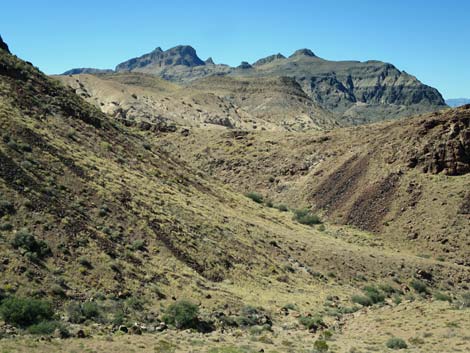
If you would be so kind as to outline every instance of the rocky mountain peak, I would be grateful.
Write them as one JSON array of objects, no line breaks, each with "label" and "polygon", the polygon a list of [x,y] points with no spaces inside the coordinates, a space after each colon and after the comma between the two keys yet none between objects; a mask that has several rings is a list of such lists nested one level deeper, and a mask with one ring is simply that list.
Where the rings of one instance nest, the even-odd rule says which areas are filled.
[{"label": "rocky mountain peak", "polygon": [[198,57],[194,48],[187,45],[180,45],[164,51],[159,47],[158,47],[153,51],[140,57],[131,59],[120,64],[116,67],[116,71],[131,71],[135,69],[140,69],[148,67],[171,67],[180,65],[190,67],[205,65],[205,62]]},{"label": "rocky mountain peak", "polygon": [[212,57],[209,57],[209,58],[205,60],[205,64],[208,65],[215,65],[214,61],[213,61]]},{"label": "rocky mountain peak", "polygon": [[10,52],[8,46],[3,40],[0,34],[0,49],[7,51],[9,54]]},{"label": "rocky mountain peak", "polygon": [[266,64],[272,62],[276,60],[285,59],[285,56],[280,53],[272,55],[271,55],[261,59],[257,60],[253,65],[254,66],[258,66]]},{"label": "rocky mountain peak", "polygon": [[310,49],[304,48],[302,49],[297,50],[289,57],[291,58],[303,56],[312,57],[317,57]]}]

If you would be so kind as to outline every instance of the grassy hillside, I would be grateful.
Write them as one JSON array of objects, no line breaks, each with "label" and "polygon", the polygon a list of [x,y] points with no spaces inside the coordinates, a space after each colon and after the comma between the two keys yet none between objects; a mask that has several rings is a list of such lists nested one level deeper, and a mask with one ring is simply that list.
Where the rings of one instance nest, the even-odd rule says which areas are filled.
[{"label": "grassy hillside", "polygon": [[201,130],[193,130],[188,137],[176,137],[170,134],[153,139],[169,152],[179,155],[194,166],[243,192],[257,192],[276,203],[282,203],[292,208],[311,207],[324,214],[332,221],[376,233],[381,243],[420,255],[437,257],[462,264],[469,264],[469,242],[468,203],[470,183],[469,165],[469,129],[470,113],[468,107],[455,110],[432,114],[390,123],[375,124],[360,128],[338,129],[327,132],[292,134],[264,132],[224,132]]}]

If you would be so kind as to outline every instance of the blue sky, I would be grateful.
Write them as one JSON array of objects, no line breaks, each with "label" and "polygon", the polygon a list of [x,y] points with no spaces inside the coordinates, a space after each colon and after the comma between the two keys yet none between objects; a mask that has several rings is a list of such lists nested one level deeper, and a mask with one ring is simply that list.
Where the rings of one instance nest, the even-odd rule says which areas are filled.
[{"label": "blue sky", "polygon": [[6,1],[1,5],[0,20],[0,33],[15,54],[33,63],[48,74],[59,73],[74,67],[112,68],[120,62],[153,50],[157,46],[167,49],[179,44],[193,45],[202,59],[212,56],[215,62],[237,65],[243,60],[252,62],[259,58],[278,52],[289,55],[298,48],[310,48],[319,56],[332,60],[362,60],[375,59],[390,62],[399,68],[418,77],[422,82],[438,88],[445,98],[470,97],[470,28],[469,23],[470,1],[462,0],[416,0],[374,1],[366,0],[344,1],[335,0],[285,1],[168,1],[143,0],[135,1],[84,0],[75,2],[63,0],[38,1],[26,0],[22,1]]}]

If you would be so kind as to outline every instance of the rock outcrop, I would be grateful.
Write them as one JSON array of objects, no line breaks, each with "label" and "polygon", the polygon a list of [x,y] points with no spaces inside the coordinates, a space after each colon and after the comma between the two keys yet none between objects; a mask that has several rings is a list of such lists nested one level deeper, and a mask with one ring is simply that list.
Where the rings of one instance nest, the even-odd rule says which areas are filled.
[{"label": "rock outcrop", "polygon": [[3,40],[1,36],[0,37],[0,49],[7,51],[9,54],[10,52],[8,46]]}]

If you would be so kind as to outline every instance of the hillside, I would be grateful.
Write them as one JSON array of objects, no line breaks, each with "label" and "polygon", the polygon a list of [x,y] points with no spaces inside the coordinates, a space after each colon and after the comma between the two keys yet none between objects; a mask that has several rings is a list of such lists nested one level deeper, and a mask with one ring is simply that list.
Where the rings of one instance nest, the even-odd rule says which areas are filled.
[{"label": "hillside", "polygon": [[324,213],[332,221],[376,233],[381,242],[390,246],[419,255],[433,254],[461,264],[470,265],[468,204],[470,185],[470,113],[469,106],[458,109],[389,123],[372,124],[365,127],[333,130],[327,133],[316,132],[297,134],[234,131],[229,132],[194,130],[187,137],[161,136],[153,140],[170,153],[176,153],[195,167],[205,171],[242,192],[256,191],[277,203],[284,203],[291,207],[296,207],[300,204],[312,207]]},{"label": "hillside", "polygon": [[238,79],[226,77],[211,77],[187,86],[177,85],[153,76],[137,73],[118,73],[120,74],[57,76],[61,81],[70,86],[80,95],[106,113],[129,124],[150,124],[158,129],[167,129],[173,126],[182,129],[189,127],[222,128],[235,128],[247,130],[267,130],[294,131],[310,129],[318,130],[332,128],[338,125],[334,116],[317,105],[306,95],[295,81],[287,78],[261,79]]},{"label": "hillside", "polygon": [[[325,133],[254,132],[190,127],[185,134],[171,130],[145,129],[104,113],[95,107],[113,103],[105,101],[86,102],[81,96],[93,101],[92,88],[117,98],[173,92],[181,94],[179,86],[146,76],[142,78],[126,74],[107,77],[80,75],[75,89],[66,86],[8,52],[0,40],[0,123],[3,131],[0,146],[0,304],[0,349],[15,352],[111,351],[180,352],[309,352],[315,347],[330,346],[332,351],[381,350],[392,336],[402,336],[414,351],[468,349],[468,308],[464,308],[470,275],[470,267],[455,262],[452,254],[438,259],[439,249],[425,257],[383,241],[377,234],[327,222],[321,225],[309,225],[293,211],[258,202],[256,195],[243,196],[240,189],[255,191],[254,184],[270,182],[273,171],[286,165],[284,158],[295,164],[284,175],[296,177],[309,169],[297,169],[297,161],[311,161],[310,156],[297,148],[303,144],[306,149],[335,142],[337,151],[325,149],[323,175],[334,173],[335,168],[348,169],[344,161],[356,152],[360,161],[370,148],[374,160],[382,160],[380,141],[363,129],[343,129]],[[410,121],[424,136],[417,149],[414,173],[423,186],[434,185],[445,192],[428,194],[449,203],[441,212],[451,213],[468,181],[467,158],[467,110]],[[400,153],[404,135],[410,126],[377,125],[374,131],[393,134],[386,157],[397,157],[387,168],[375,165],[383,173],[405,162],[409,156]],[[257,168],[250,183],[247,169],[239,169],[240,177],[225,180],[212,156],[212,151],[251,162],[247,168]],[[190,300],[199,312],[184,326],[171,309],[183,299]],[[280,199],[286,198],[291,209],[310,206],[311,188],[300,197],[294,192],[288,197],[279,183]],[[48,312],[27,318],[21,308],[26,301],[28,309]],[[458,151],[453,158],[431,158],[442,151]],[[438,139],[444,129],[450,141],[443,150]],[[360,146],[363,141],[347,138],[365,133],[371,144]],[[452,215],[455,229],[468,227]],[[460,243],[455,254],[464,254],[468,244]],[[261,155],[279,153],[275,160],[264,160]],[[361,332],[373,326],[373,333],[366,339]],[[45,310],[47,301],[51,302],[54,315]],[[235,175],[239,166],[231,165]],[[38,322],[42,316],[51,321]],[[307,212],[307,220],[316,218]],[[432,320],[432,327],[422,319]]]},{"label": "hillside", "polygon": [[[136,72],[154,75],[176,83],[186,83],[212,76],[231,76],[240,78],[267,78],[290,77],[295,79],[312,101],[324,109],[334,113],[339,123],[354,125],[407,116],[443,109],[446,105],[441,95],[436,89],[423,84],[413,76],[396,68],[391,64],[378,61],[331,61],[320,58],[308,49],[300,49],[287,58],[279,53],[258,60],[252,64],[245,62],[236,67],[213,63],[213,59],[203,61],[197,55],[195,49],[189,46],[178,46],[164,51],[160,47],[149,53],[139,57],[131,59],[116,66],[116,72]],[[91,73],[88,68],[86,72],[76,68],[65,73]],[[235,81],[225,81],[225,86],[230,82],[235,82],[232,92],[237,90]]]}]

